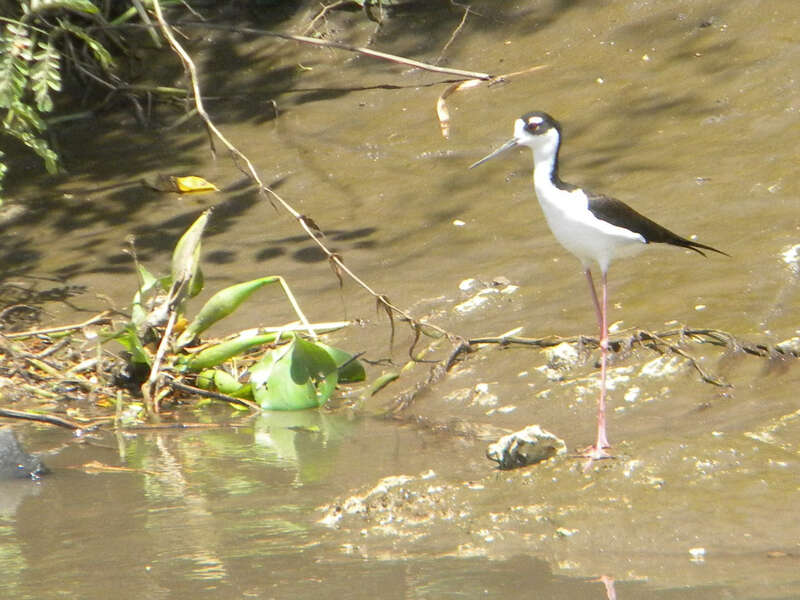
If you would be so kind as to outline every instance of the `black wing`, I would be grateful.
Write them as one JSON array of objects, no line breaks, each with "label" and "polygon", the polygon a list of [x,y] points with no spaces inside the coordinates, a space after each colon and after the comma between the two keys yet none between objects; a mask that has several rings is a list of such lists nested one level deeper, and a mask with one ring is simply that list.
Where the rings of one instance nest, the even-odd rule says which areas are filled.
[{"label": "black wing", "polygon": [[703,249],[711,251],[727,256],[728,254],[710,246],[681,237],[636,211],[626,204],[616,199],[602,195],[588,193],[588,207],[595,217],[614,225],[633,231],[642,235],[647,243],[664,243],[690,249],[704,255]]}]

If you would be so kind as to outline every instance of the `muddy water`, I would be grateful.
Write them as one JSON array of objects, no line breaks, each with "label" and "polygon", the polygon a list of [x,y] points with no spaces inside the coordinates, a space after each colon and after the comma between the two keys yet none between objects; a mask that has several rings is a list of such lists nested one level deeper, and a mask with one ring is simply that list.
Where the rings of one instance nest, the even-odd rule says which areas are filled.
[{"label": "muddy water", "polygon": [[[44,452],[55,473],[38,485],[3,489],[3,589],[15,597],[138,597],[390,597],[507,596],[525,589],[553,598],[606,598],[600,575],[615,578],[618,597],[792,597],[800,594],[798,526],[800,430],[796,365],[689,342],[683,348],[708,373],[734,387],[711,386],[679,355],[639,349],[618,357],[612,367],[610,436],[618,457],[584,472],[579,461],[563,459],[536,468],[498,474],[482,455],[495,433],[537,422],[576,449],[592,440],[596,371],[590,347],[581,351],[579,364],[561,370],[537,349],[485,347],[412,404],[401,424],[350,414],[279,415],[244,421],[223,411],[190,416],[239,424],[222,430],[74,441],[57,432],[26,430],[28,445]],[[797,334],[797,202],[798,18],[796,2],[480,3],[445,55],[452,66],[502,74],[545,63],[548,68],[507,83],[451,96],[451,139],[441,138],[433,106],[446,78],[343,53],[214,32],[214,46],[197,49],[212,115],[282,196],[318,223],[351,268],[398,305],[466,337],[495,335],[522,325],[526,336],[594,334],[594,320],[578,263],[557,246],[542,219],[530,185],[530,156],[514,152],[470,172],[466,166],[510,137],[514,117],[530,110],[547,110],[563,122],[562,178],[619,197],[674,230],[727,251],[731,259],[656,247],[611,269],[612,318],[621,337],[630,328],[665,330],[677,323],[727,330],[744,340],[775,343]],[[129,259],[120,251],[127,235],[136,234],[139,257],[155,270],[167,270],[170,246],[201,209],[216,206],[204,251],[207,289],[266,274],[284,275],[312,320],[364,319],[365,325],[336,335],[337,344],[403,364],[410,335],[400,331],[391,351],[386,321],[375,315],[373,300],[348,281],[341,292],[327,265],[289,217],[259,200],[226,158],[210,160],[204,132],[194,124],[166,133],[75,124],[61,133],[71,175],[53,182],[22,161],[9,188],[32,209],[4,232],[1,245],[8,281],[38,292],[68,284],[88,291],[44,306],[59,322],[128,303],[135,286]],[[375,36],[375,48],[433,61],[461,19],[454,10],[396,15]],[[159,173],[200,173],[226,190],[213,196],[173,197],[142,188],[138,180]],[[326,26],[352,44],[365,44],[375,29],[360,13],[335,13]],[[230,327],[292,320],[276,289]],[[518,285],[474,308],[465,305],[482,287],[458,286],[469,277],[487,283],[499,275]],[[427,365],[420,365],[362,409],[370,415],[427,374]],[[93,460],[137,471],[94,474],[81,466]],[[299,9],[276,27],[299,32],[309,13]],[[164,110],[155,116],[166,124],[176,115]],[[430,354],[442,358],[448,347],[440,343]]]}]

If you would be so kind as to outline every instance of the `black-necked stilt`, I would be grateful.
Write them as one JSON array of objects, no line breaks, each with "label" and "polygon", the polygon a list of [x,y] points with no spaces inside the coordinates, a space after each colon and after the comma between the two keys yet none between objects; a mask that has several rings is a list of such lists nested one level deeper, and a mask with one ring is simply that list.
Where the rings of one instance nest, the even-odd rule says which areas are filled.
[{"label": "black-necked stilt", "polygon": [[[517,146],[526,146],[532,150],[534,163],[534,187],[549,227],[559,242],[581,261],[588,281],[600,328],[601,378],[597,423],[597,441],[583,453],[592,460],[611,456],[604,450],[609,447],[605,420],[607,352],[608,348],[607,299],[607,270],[615,258],[635,255],[649,243],[664,243],[690,249],[704,255],[703,249],[727,255],[713,247],[683,238],[640,214],[621,201],[585,190],[560,180],[558,169],[558,158],[561,139],[561,128],[557,121],[544,112],[530,112],[515,120],[514,137],[487,156],[470,166],[475,167],[505,151]],[[602,279],[602,303],[598,298],[591,272],[592,262],[600,267]]]}]

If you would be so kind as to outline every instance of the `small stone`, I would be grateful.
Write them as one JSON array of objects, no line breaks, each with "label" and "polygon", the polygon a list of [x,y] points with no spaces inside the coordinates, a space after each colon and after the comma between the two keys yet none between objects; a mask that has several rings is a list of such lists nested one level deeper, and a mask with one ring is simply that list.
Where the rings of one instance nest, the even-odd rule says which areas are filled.
[{"label": "small stone", "polygon": [[800,337],[793,337],[776,344],[776,349],[780,352],[787,354],[800,355]]},{"label": "small stone", "polygon": [[544,352],[548,362],[548,366],[553,369],[566,369],[577,363],[579,358],[579,354],[577,350],[573,345],[563,341],[562,343],[547,349]]},{"label": "small stone", "polygon": [[548,459],[554,456],[566,454],[567,450],[565,442],[553,434],[543,429],[538,425],[530,425],[524,429],[510,434],[489,445],[486,452],[487,458],[497,462],[500,469],[510,469],[537,463]]},{"label": "small stone", "polygon": [[504,276],[497,276],[492,279],[492,284],[494,287],[503,288],[511,285],[511,280]]}]

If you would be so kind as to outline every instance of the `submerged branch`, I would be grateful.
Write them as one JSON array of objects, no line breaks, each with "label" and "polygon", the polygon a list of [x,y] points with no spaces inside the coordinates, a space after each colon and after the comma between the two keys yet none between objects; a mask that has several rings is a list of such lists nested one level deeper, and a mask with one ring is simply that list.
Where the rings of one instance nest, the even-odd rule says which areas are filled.
[{"label": "submerged branch", "polygon": [[95,428],[98,425],[82,425],[68,419],[52,415],[33,413],[4,408],[0,408],[0,417],[34,421],[55,425],[76,431],[79,430],[86,430]]},{"label": "submerged branch", "polygon": [[183,383],[171,376],[167,376],[167,382],[170,387],[175,390],[199,396],[217,400],[245,407],[259,414],[262,410],[260,406],[256,403],[246,399],[234,397],[229,395],[200,388]]},{"label": "submerged branch", "polygon": [[458,340],[452,345],[451,349],[446,358],[438,362],[431,368],[427,377],[422,381],[417,384],[411,389],[395,397],[390,403],[387,414],[391,415],[395,415],[407,409],[416,399],[419,395],[443,379],[452,368],[460,356],[469,352],[472,350],[470,343],[464,340]]},{"label": "submerged branch", "polygon": [[[627,336],[609,340],[609,348],[616,352],[630,348],[638,344],[663,354],[669,352],[676,354],[685,359],[698,374],[704,382],[721,387],[733,387],[720,378],[708,373],[700,364],[698,360],[693,357],[680,346],[680,342],[688,338],[697,343],[706,343],[722,347],[731,352],[740,352],[763,358],[800,358],[800,352],[780,345],[773,346],[743,341],[732,334],[718,329],[681,327],[660,332],[654,332],[639,330]],[[553,347],[562,343],[599,346],[599,340],[593,337],[581,336],[565,337],[551,336],[539,338],[524,338],[512,336],[474,338],[469,340],[470,345],[496,344],[503,346],[518,345],[533,346],[543,348]],[[671,338],[678,338],[678,343],[667,341]]]}]

